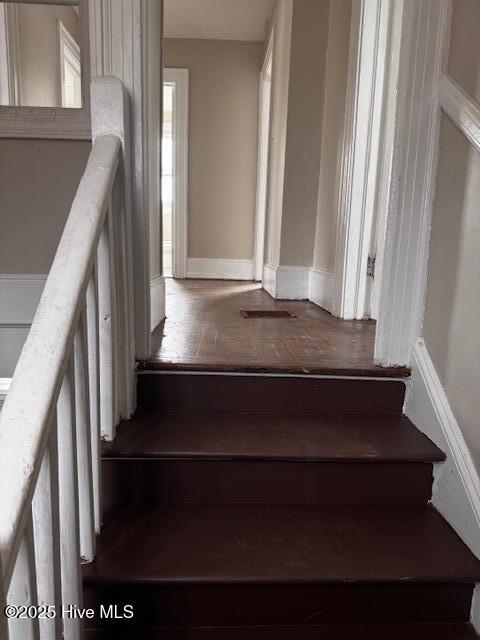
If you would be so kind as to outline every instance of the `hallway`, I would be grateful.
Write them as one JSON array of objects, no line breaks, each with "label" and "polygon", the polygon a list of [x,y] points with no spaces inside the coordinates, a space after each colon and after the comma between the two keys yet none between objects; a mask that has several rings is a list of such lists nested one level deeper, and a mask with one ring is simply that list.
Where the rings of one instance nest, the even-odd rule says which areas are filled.
[{"label": "hallway", "polygon": [[[321,374],[337,373],[353,375],[405,375],[405,370],[376,367],[373,362],[375,323],[371,321],[341,321],[311,302],[274,300],[257,283],[232,281],[178,280],[167,278],[166,283],[166,319],[153,333],[153,354],[147,368],[222,371],[228,370],[257,372],[266,371],[292,373]],[[242,318],[240,310],[285,310],[297,316],[293,318]]]}]

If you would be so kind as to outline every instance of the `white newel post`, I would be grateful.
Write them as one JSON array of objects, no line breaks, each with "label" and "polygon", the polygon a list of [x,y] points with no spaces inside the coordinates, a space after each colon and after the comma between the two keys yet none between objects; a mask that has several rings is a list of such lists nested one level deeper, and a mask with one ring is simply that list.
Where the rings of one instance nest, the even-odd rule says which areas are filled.
[{"label": "white newel post", "polygon": [[[133,249],[129,269],[134,275],[133,303],[131,311],[135,310],[135,355],[139,360],[150,357],[150,276],[149,253],[149,202],[148,183],[149,169],[147,116],[148,112],[147,35],[149,3],[145,0],[88,0],[90,44],[90,64],[92,77],[114,77],[120,79],[130,99],[131,121],[127,117],[125,122],[131,122],[130,139],[126,141],[121,132],[116,132],[124,142],[124,149],[130,149],[132,161],[125,175],[131,186],[131,206],[131,219],[126,227],[127,238],[133,238]],[[112,119],[100,117],[98,99],[103,90],[97,90],[97,95],[91,95],[93,134],[112,133],[111,125],[120,124],[116,117],[119,112],[111,113],[112,102],[107,102]],[[163,0],[154,0],[160,4]]]},{"label": "white newel post", "polygon": [[[133,263],[132,239],[132,211],[129,127],[129,117],[128,98],[121,82],[113,77],[94,78],[91,89],[92,131],[93,140],[102,135],[115,135],[121,140],[122,148],[121,161],[113,192],[109,214],[104,230],[105,237],[101,240],[100,246],[103,253],[99,255],[98,276],[100,315],[100,371],[102,371],[102,353],[105,353],[105,328],[102,329],[105,305],[110,306],[110,313],[116,308],[118,312],[115,318],[116,326],[110,326],[111,357],[117,370],[111,383],[115,387],[113,407],[114,414],[118,405],[121,418],[128,418],[132,415],[135,404],[135,339]],[[115,255],[121,254],[121,260],[116,260],[114,272],[109,274],[112,290],[107,299],[104,289],[106,285],[107,267],[106,261],[112,263]],[[108,439],[114,438],[114,427],[102,428],[102,435]],[[114,415],[108,418],[107,424],[113,424],[116,420]]]}]

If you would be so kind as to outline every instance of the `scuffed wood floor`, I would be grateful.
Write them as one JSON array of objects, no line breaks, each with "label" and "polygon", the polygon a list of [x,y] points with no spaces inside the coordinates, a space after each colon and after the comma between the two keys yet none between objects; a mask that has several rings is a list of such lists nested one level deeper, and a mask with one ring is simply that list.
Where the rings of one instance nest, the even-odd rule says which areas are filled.
[{"label": "scuffed wood floor", "polygon": [[[374,321],[341,321],[310,302],[273,300],[257,283],[228,281],[176,280],[168,278],[166,282],[166,320],[153,332],[153,355],[149,362],[140,364],[142,368],[233,371],[262,371],[320,374],[336,373],[358,375],[386,375],[403,376],[409,373],[403,369],[382,369],[373,364],[375,325]],[[242,318],[239,312],[243,309],[284,309],[294,313],[296,318],[250,319]]]}]

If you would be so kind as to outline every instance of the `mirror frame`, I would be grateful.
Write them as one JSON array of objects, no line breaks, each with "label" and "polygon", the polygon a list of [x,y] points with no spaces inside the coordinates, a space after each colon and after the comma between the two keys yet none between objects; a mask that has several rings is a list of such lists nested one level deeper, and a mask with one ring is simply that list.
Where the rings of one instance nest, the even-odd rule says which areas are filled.
[{"label": "mirror frame", "polygon": [[28,138],[86,140],[91,139],[90,96],[90,58],[89,33],[88,0],[0,0],[5,3],[26,4],[50,4],[79,6],[80,34],[80,49],[82,72],[82,108],[19,106],[0,105],[0,138]]}]

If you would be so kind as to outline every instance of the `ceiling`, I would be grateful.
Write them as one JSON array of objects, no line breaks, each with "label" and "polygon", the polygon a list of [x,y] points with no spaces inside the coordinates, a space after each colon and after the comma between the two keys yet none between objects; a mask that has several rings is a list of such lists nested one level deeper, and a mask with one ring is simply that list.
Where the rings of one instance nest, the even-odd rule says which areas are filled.
[{"label": "ceiling", "polygon": [[164,31],[165,37],[255,41],[264,41],[266,25],[273,7],[274,0],[164,0],[165,16]]}]

